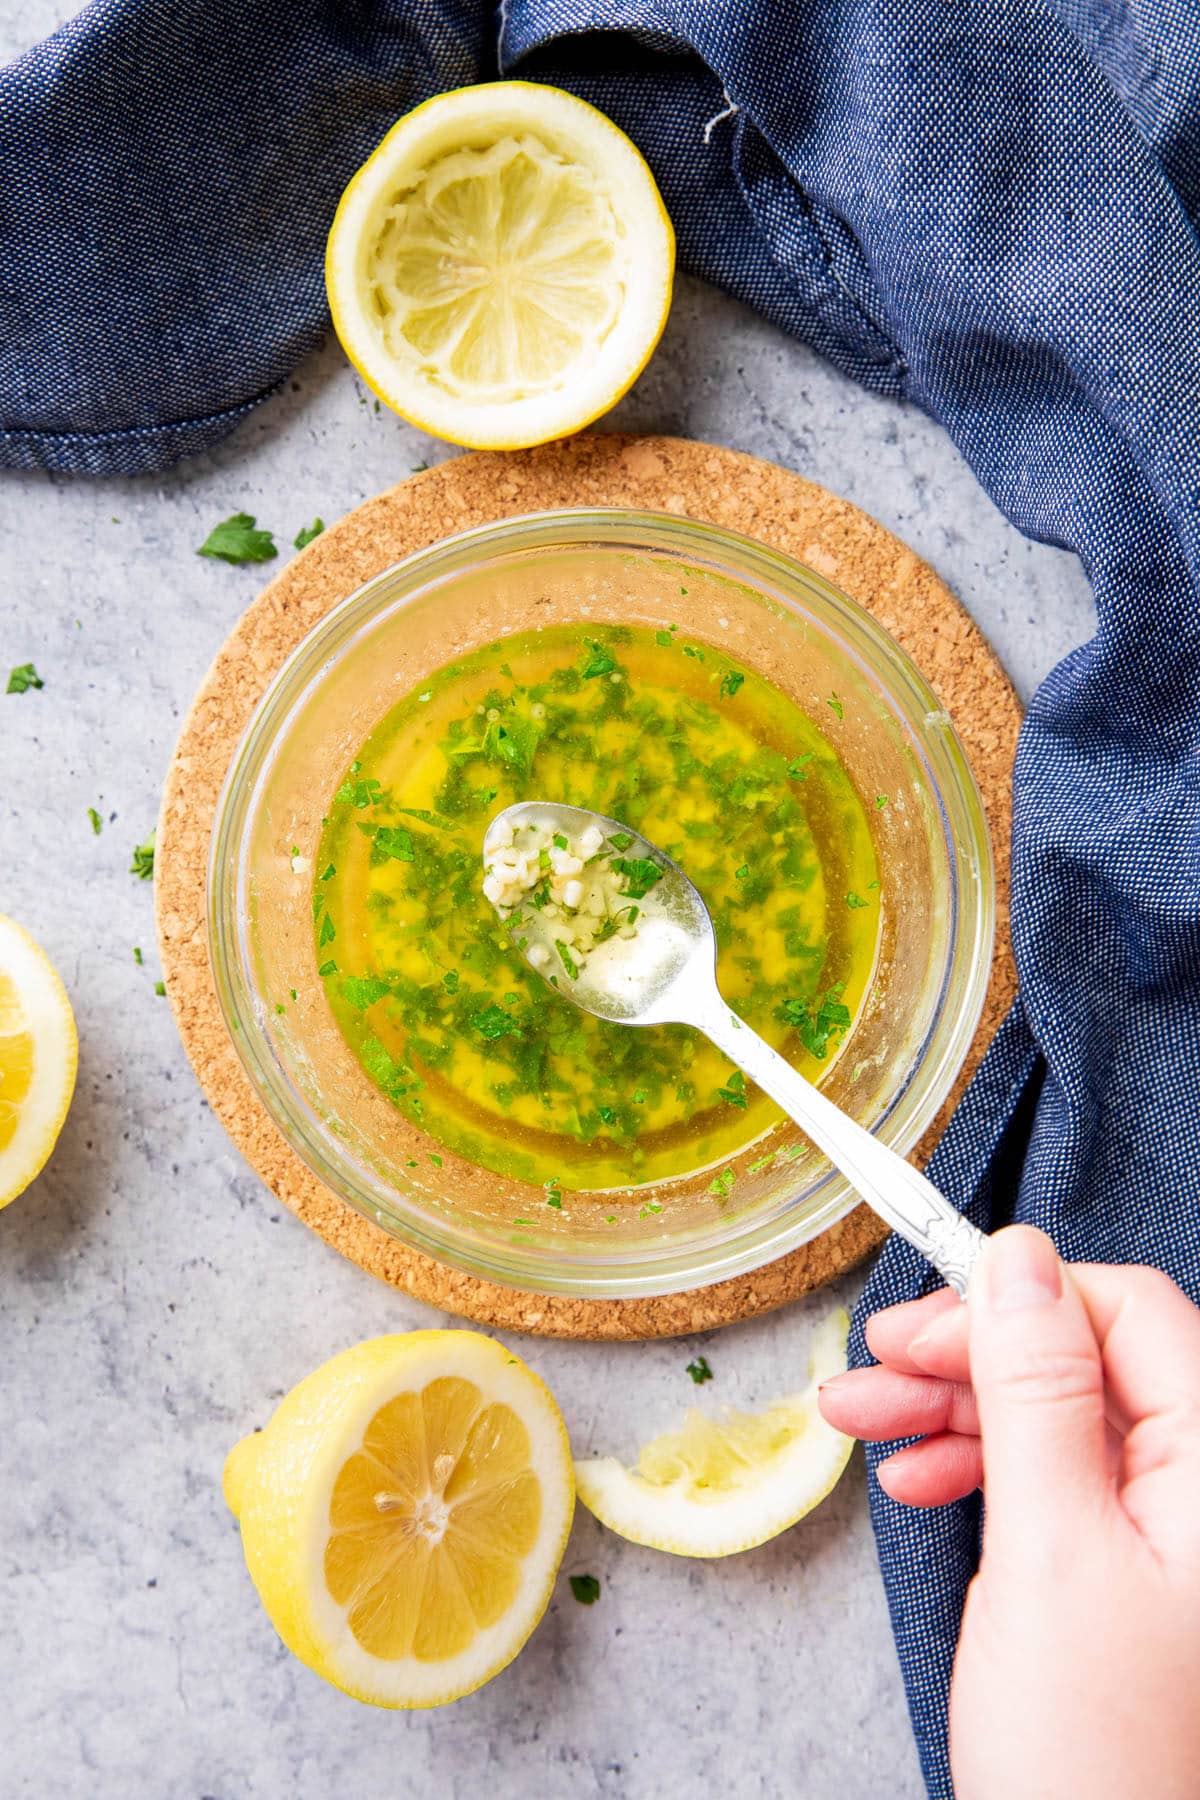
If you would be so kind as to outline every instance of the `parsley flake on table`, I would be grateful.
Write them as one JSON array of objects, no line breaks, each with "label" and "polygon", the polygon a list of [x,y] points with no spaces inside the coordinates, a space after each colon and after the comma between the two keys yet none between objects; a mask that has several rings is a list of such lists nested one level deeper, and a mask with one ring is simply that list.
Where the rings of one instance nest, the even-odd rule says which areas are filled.
[{"label": "parsley flake on table", "polygon": [[166,990],[164,981],[159,980],[155,982],[154,990],[156,995],[160,997],[165,997]]},{"label": "parsley flake on table", "polygon": [[685,1366],[687,1372],[695,1384],[700,1385],[713,1379],[713,1373],[707,1359],[701,1355]]},{"label": "parsley flake on table", "polygon": [[569,1576],[569,1581],[572,1593],[576,1601],[584,1605],[593,1605],[600,1598],[601,1586],[599,1579],[590,1574]]},{"label": "parsley flake on table", "polygon": [[88,807],[87,814],[94,835],[100,835],[102,828],[102,819],[98,810],[93,807]]},{"label": "parsley flake on table", "polygon": [[143,952],[139,946],[133,947],[133,956],[135,963],[139,966],[143,966],[144,961]]},{"label": "parsley flake on table", "polygon": [[153,879],[155,866],[155,850],[156,830],[152,830],[144,841],[134,849],[129,872],[142,880]]},{"label": "parsley flake on table", "polygon": [[293,540],[294,549],[300,550],[304,548],[325,530],[323,521],[319,516],[314,518],[312,524],[301,528]]},{"label": "parsley flake on table", "polygon": [[12,668],[9,675],[6,692],[10,694],[21,694],[33,689],[42,689],[45,685],[32,662]]},{"label": "parsley flake on table", "polygon": [[236,565],[262,563],[275,557],[278,553],[271,532],[257,528],[255,517],[240,511],[215,526],[198,550],[198,554]]}]

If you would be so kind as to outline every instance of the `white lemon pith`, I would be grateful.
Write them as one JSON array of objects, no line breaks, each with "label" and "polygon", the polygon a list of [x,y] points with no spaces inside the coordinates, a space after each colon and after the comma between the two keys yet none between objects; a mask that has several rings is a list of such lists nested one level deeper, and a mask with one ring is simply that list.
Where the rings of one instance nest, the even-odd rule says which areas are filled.
[{"label": "white lemon pith", "polygon": [[693,1408],[679,1431],[665,1434],[643,1447],[634,1469],[610,1457],[576,1462],[577,1496],[604,1525],[631,1541],[679,1555],[716,1558],[760,1545],[797,1522],[833,1490],[848,1461],[854,1442],[825,1423],[817,1408],[818,1383],[845,1369],[849,1320],[841,1309],[818,1328],[811,1349],[808,1389],[754,1414],[732,1413],[714,1421]]},{"label": "white lemon pith", "polygon": [[467,1331],[432,1331],[374,1338],[333,1358],[290,1392],[263,1431],[237,1444],[225,1464],[224,1496],[240,1523],[247,1564],[268,1615],[287,1647],[318,1674],[362,1701],[396,1709],[434,1706],[462,1697],[496,1675],[519,1652],[547,1605],[572,1521],[574,1494],[568,1438],[558,1408],[541,1380],[496,1341]]},{"label": "white lemon pith", "polygon": [[327,248],[326,281],[335,327],[347,354],[374,391],[391,407],[433,435],[476,448],[518,448],[576,431],[613,405],[643,369],[662,331],[669,307],[674,267],[674,235],[651,173],[630,140],[594,107],[561,90],[525,82],[499,82],[439,95],[401,119],[351,181],[335,215]]},{"label": "white lemon pith", "polygon": [[0,1209],[25,1190],[44,1166],[56,1142],[73,1095],[77,1064],[77,1036],[69,1000],[60,977],[33,938],[12,920],[0,914]]}]

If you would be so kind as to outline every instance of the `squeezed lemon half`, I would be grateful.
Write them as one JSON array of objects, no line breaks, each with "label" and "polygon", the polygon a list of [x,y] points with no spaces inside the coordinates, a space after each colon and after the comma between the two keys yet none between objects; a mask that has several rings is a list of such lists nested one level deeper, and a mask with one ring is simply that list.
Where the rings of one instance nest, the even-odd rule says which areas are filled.
[{"label": "squeezed lemon half", "polygon": [[33,938],[10,918],[0,914],[0,1209],[17,1197],[37,1176],[54,1148],[73,1095],[77,1066],[77,1035],[70,1003],[59,975]]},{"label": "squeezed lemon half", "polygon": [[631,1541],[679,1555],[715,1558],[757,1546],[796,1523],[832,1491],[849,1460],[854,1441],[826,1424],[817,1408],[817,1385],[845,1369],[849,1319],[841,1308],[815,1332],[810,1358],[809,1385],[802,1393],[779,1400],[755,1415],[731,1411],[717,1421],[692,1408],[678,1431],[664,1434],[643,1447],[635,1466],[629,1469],[612,1457],[577,1461],[575,1468],[578,1497],[605,1526]]},{"label": "squeezed lemon half", "polygon": [[344,190],[327,242],[326,282],[335,329],[349,357],[373,391],[394,410],[436,436],[476,448],[516,449],[575,432],[615,404],[641,372],[661,334],[670,305],[674,266],[674,233],[649,168],[630,140],[597,109],[559,89],[518,81],[463,88],[433,98],[400,120]]},{"label": "squeezed lemon half", "polygon": [[563,1554],[573,1514],[574,1490],[568,1439],[557,1405],[541,1380],[496,1341],[468,1331],[426,1331],[374,1338],[333,1358],[290,1392],[263,1431],[236,1444],[226,1463],[223,1493],[240,1524],[246,1561],[268,1615],[285,1644],[315,1672],[360,1700],[391,1708],[431,1707],[459,1698],[482,1685],[512,1661],[544,1613]]}]

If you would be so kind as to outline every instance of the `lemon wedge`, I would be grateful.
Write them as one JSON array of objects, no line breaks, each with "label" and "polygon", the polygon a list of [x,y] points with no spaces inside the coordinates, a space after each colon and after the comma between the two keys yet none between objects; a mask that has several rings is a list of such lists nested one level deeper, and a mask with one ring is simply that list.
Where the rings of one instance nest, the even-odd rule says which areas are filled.
[{"label": "lemon wedge", "polygon": [[575,432],[615,404],[642,371],[661,334],[671,302],[675,237],[653,177],[638,150],[602,113],[569,93],[539,84],[511,81],[458,89],[433,98],[401,119],[348,184],[327,239],[326,284],[335,328],[347,354],[369,386],[389,406],[432,435],[475,448],[516,449]]},{"label": "lemon wedge", "polygon": [[575,1462],[577,1496],[606,1527],[634,1542],[682,1556],[718,1558],[764,1543],[797,1522],[829,1494],[845,1469],[854,1441],[826,1424],[817,1410],[817,1385],[845,1368],[849,1319],[841,1308],[816,1331],[811,1352],[808,1388],[797,1396],[780,1399],[756,1415],[730,1411],[718,1422],[691,1408],[678,1431],[664,1434],[644,1446],[633,1469],[610,1457]]},{"label": "lemon wedge", "polygon": [[572,1523],[574,1492],[568,1439],[557,1405],[542,1381],[498,1342],[468,1331],[424,1331],[373,1338],[327,1361],[287,1395],[263,1431],[236,1444],[226,1463],[223,1493],[240,1524],[245,1558],[264,1607],[285,1645],[317,1674],[362,1701],[389,1708],[435,1707],[474,1691],[512,1661],[546,1608]]},{"label": "lemon wedge", "polygon": [[33,938],[11,919],[0,914],[0,1209],[29,1187],[48,1159],[60,1133],[73,1094],[77,1067],[77,1035],[70,1003],[59,975]]}]

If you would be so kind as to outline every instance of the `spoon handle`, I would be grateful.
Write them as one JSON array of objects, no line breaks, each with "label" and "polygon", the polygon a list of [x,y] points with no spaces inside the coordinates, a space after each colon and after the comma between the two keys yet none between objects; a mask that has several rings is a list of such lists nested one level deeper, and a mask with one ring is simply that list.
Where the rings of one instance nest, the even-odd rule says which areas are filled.
[{"label": "spoon handle", "polygon": [[933,1265],[956,1294],[965,1297],[970,1272],[984,1245],[984,1235],[949,1203],[923,1174],[847,1115],[803,1077],[719,999],[687,1022],[696,1026],[787,1113],[892,1229],[916,1247]]}]

